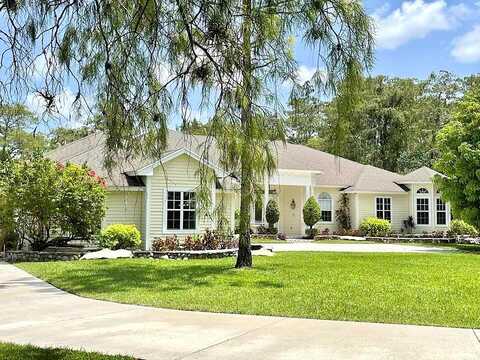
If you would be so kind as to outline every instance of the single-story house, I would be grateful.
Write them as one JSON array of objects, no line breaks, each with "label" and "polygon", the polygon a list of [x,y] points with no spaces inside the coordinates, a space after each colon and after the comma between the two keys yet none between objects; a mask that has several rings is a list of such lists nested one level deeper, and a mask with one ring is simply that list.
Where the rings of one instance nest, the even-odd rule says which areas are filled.
[{"label": "single-story house", "polygon": [[[348,197],[352,228],[357,229],[364,218],[373,216],[391,221],[392,229],[400,231],[405,221],[411,216],[414,220],[416,233],[447,230],[451,219],[449,204],[444,202],[432,181],[437,172],[426,167],[402,175],[342,158],[301,145],[274,143],[277,156],[277,169],[273,175],[265,179],[260,201],[256,201],[252,208],[252,228],[265,223],[265,209],[267,201],[272,198],[277,201],[280,211],[280,219],[277,225],[279,231],[290,237],[296,237],[306,234],[302,211],[305,201],[312,195],[320,203],[322,220],[315,226],[321,230],[328,229],[332,231],[337,229],[336,213],[342,193]],[[239,208],[238,181],[234,175],[226,174],[218,164],[214,148],[209,151],[209,161],[204,160],[201,150],[206,138],[202,136],[188,136],[176,131],[170,131],[166,150],[161,158],[155,160],[123,158],[109,174],[104,167],[104,136],[100,131],[60,147],[48,153],[48,157],[62,163],[86,164],[107,180],[107,212],[103,222],[103,226],[115,223],[135,224],[142,232],[145,248],[149,249],[154,238],[175,234],[179,236],[199,233],[216,228],[216,216],[200,215],[195,195],[200,183],[199,169],[202,165],[212,168],[217,179],[212,187],[211,199],[214,205],[222,204],[223,218],[233,230],[235,210]]]}]

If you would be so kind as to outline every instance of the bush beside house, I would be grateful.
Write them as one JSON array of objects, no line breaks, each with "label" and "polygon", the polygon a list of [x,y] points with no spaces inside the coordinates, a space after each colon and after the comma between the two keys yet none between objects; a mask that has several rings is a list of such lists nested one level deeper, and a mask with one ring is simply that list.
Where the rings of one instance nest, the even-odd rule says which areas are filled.
[{"label": "bush beside house", "polygon": [[102,248],[106,248],[114,250],[121,249],[136,249],[140,247],[141,243],[141,236],[140,232],[135,225],[113,224],[108,226],[108,227],[101,231],[99,238],[99,244]]},{"label": "bush beside house", "polygon": [[373,217],[368,217],[363,220],[360,225],[360,230],[364,235],[373,237],[384,236],[388,235],[391,231],[391,224],[388,220],[380,219]]},{"label": "bush beside house", "polygon": [[478,236],[478,232],[476,228],[473,226],[465,222],[466,221],[456,219],[451,221],[449,229],[449,234],[454,235],[465,235],[474,236],[472,237]]},{"label": "bush beside house", "polygon": [[266,220],[269,226],[269,233],[274,234],[278,233],[277,232],[275,228],[275,224],[279,221],[280,215],[280,213],[278,205],[276,201],[272,199],[268,201],[266,208]]},{"label": "bush beside house", "polygon": [[321,218],[321,210],[319,205],[315,198],[312,195],[306,202],[303,209],[303,215],[305,224],[310,227],[306,231],[308,238],[312,238],[316,235],[316,231],[313,227]]},{"label": "bush beside house", "polygon": [[31,250],[42,250],[51,245],[59,245],[69,240],[76,238],[88,239],[97,234],[100,229],[102,220],[105,214],[105,181],[88,168],[73,164],[61,165],[39,155],[34,155],[28,158],[11,162],[0,182],[0,227],[8,233],[14,234],[18,239],[18,248],[29,243]]}]

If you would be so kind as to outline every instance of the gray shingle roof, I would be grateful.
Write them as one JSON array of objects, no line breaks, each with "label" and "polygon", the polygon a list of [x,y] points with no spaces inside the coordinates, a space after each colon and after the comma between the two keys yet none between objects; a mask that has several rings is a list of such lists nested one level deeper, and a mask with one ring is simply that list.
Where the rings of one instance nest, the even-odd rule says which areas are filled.
[{"label": "gray shingle roof", "polygon": [[403,184],[414,183],[426,183],[431,182],[435,175],[443,176],[445,176],[440,173],[428,167],[424,166],[407,174],[401,177],[402,178],[398,181]]},{"label": "gray shingle roof", "polygon": [[[431,175],[432,169],[422,168],[404,176],[375,167],[358,163],[301,145],[287,143],[275,142],[273,146],[277,155],[277,169],[291,170],[314,171],[322,172],[313,176],[315,186],[331,186],[345,189],[345,192],[405,192],[405,190],[396,183],[404,183],[409,179],[423,179]],[[128,186],[125,172],[134,172],[139,169],[154,162],[157,159],[139,158],[117,158],[118,165],[109,174],[103,165],[104,157],[105,136],[100,132],[96,132],[88,136],[58,148],[48,153],[47,156],[57,161],[64,163],[68,161],[80,164],[85,164],[96,171],[99,175],[105,177],[109,186]],[[173,151],[184,147],[200,155],[204,149],[206,136],[186,136],[180,132],[170,130],[166,151]],[[213,142],[208,155],[212,163],[218,164],[218,153]]]}]

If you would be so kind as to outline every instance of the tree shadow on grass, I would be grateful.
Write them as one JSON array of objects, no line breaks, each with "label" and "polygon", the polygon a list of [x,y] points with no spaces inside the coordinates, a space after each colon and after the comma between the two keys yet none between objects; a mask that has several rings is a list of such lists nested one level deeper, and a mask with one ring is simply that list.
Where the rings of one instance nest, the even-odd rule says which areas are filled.
[{"label": "tree shadow on grass", "polygon": [[76,292],[93,292],[99,294],[116,292],[141,291],[145,290],[165,292],[170,291],[184,291],[199,287],[211,287],[214,283],[216,278],[233,270],[232,267],[215,265],[210,263],[200,264],[170,264],[163,261],[146,263],[134,260],[125,260],[112,263],[99,263],[92,267],[88,266],[89,262],[85,261],[81,266],[54,273],[48,276],[47,280],[57,286]]}]

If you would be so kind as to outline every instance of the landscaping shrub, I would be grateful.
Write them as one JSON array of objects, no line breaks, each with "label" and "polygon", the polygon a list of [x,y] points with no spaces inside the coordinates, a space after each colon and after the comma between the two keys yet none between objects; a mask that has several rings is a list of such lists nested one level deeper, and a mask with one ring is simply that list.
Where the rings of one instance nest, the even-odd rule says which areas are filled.
[{"label": "landscaping shrub", "polygon": [[336,212],[336,218],[339,228],[346,231],[351,229],[350,207],[350,203],[349,199],[348,194],[341,194],[339,201],[339,208]]},{"label": "landscaping shrub", "polygon": [[152,246],[152,250],[155,251],[173,251],[177,249],[178,247],[178,240],[176,235],[172,235],[174,236],[168,236],[164,239],[162,238],[158,238],[153,241]]},{"label": "landscaping shrub", "polygon": [[9,170],[0,183],[0,226],[6,230],[12,232],[18,236],[20,247],[26,243],[30,244],[32,250],[41,250],[55,243],[55,236],[68,240],[76,238],[88,239],[97,234],[100,229],[102,219],[105,214],[105,181],[86,167],[73,164],[62,165],[45,158],[37,153],[27,158],[13,161],[9,166]]},{"label": "landscaping shrub", "polygon": [[215,232],[208,229],[204,233],[203,238],[203,245],[205,250],[213,250],[218,249],[218,248],[220,241],[218,237]]},{"label": "landscaping shrub", "polygon": [[287,239],[286,234],[282,233],[279,233],[277,236],[278,239],[281,240],[285,241]]},{"label": "landscaping shrub", "polygon": [[185,250],[202,250],[203,248],[203,244],[202,239],[199,235],[195,235],[191,236],[190,235],[185,238],[183,245]]},{"label": "landscaping shrub", "polygon": [[306,202],[303,209],[303,215],[305,224],[310,227],[310,232],[308,233],[312,234],[313,232],[313,227],[321,218],[321,212],[320,207],[318,203],[314,197],[312,195]]},{"label": "landscaping shrub", "polygon": [[266,227],[262,225],[261,225],[257,227],[257,234],[262,235],[275,235],[278,233],[278,229],[274,227]]},{"label": "landscaping shrub", "polygon": [[368,217],[363,220],[360,226],[360,229],[364,235],[369,236],[384,236],[388,235],[391,231],[391,224],[388,220],[380,219],[373,217]]},{"label": "landscaping shrub", "polygon": [[450,224],[449,231],[447,232],[451,235],[463,235],[478,236],[478,232],[476,228],[462,220],[453,220]]},{"label": "landscaping shrub", "polygon": [[280,214],[277,202],[272,199],[268,201],[266,208],[266,220],[269,225],[269,233],[272,234],[276,234],[277,232],[277,228],[276,230],[274,226],[279,220]]},{"label": "landscaping shrub", "polygon": [[140,248],[141,243],[141,236],[139,231],[135,225],[116,224],[112,224],[105,229],[101,231],[99,238],[99,244],[102,248],[115,249]]},{"label": "landscaping shrub", "polygon": [[404,230],[408,232],[409,233],[411,233],[414,228],[415,228],[415,224],[414,220],[412,216],[410,216],[405,220],[403,222],[403,226],[402,231]]}]

